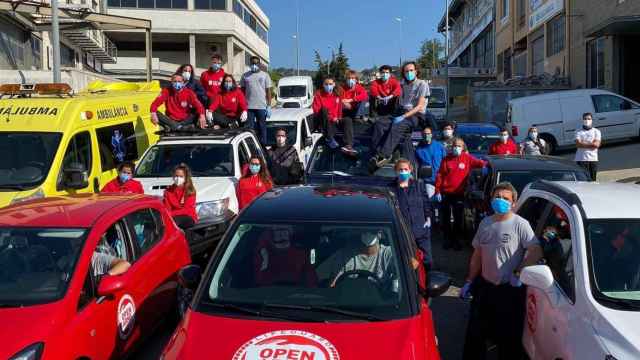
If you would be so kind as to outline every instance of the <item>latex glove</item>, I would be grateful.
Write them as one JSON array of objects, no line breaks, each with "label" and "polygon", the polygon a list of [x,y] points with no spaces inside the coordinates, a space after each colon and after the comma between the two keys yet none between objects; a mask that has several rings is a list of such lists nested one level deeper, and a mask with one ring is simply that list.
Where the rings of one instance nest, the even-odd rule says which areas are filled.
[{"label": "latex glove", "polygon": [[468,281],[467,281],[461,289],[459,297],[462,299],[469,299],[472,297],[471,292],[472,282]]},{"label": "latex glove", "polygon": [[154,125],[158,125],[159,123],[159,122],[158,118],[157,113],[153,112],[152,114],[151,112],[151,120]]},{"label": "latex glove", "polygon": [[199,116],[199,124],[201,129],[206,129],[207,127],[206,119],[204,114],[203,114]]},{"label": "latex glove", "polygon": [[485,167],[482,167],[482,176],[487,176],[489,174],[489,170],[487,166],[483,166]]},{"label": "latex glove", "polygon": [[[267,106],[266,111],[266,117],[269,118],[271,117],[272,113],[271,106]],[[245,119],[246,121],[246,118]]]},{"label": "latex glove", "polygon": [[404,115],[402,115],[400,116],[395,117],[392,119],[393,123],[393,124],[397,124],[401,122],[405,119]]},{"label": "latex glove", "polygon": [[213,113],[209,110],[207,110],[205,114],[206,115],[206,119],[208,122],[212,122],[213,120]]},{"label": "latex glove", "polygon": [[519,277],[514,274],[511,274],[510,281],[510,285],[514,287],[521,287],[523,284],[519,278]]},{"label": "latex glove", "polygon": [[240,116],[240,120],[241,122],[245,122],[247,120],[248,116],[248,115],[247,111],[243,111]]},{"label": "latex glove", "polygon": [[426,221],[423,226],[423,228],[430,228],[431,226],[431,221],[430,217],[427,217]]},{"label": "latex glove", "polygon": [[434,200],[439,203],[442,202],[443,198],[441,194],[439,193],[438,193],[433,196],[433,198]]}]

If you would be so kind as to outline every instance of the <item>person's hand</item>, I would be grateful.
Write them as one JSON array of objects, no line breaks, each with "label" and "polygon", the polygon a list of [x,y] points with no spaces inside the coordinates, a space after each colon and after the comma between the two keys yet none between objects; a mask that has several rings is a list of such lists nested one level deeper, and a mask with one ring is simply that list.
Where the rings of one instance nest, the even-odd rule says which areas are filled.
[{"label": "person's hand", "polygon": [[158,118],[157,113],[153,112],[151,114],[151,120],[154,125],[158,125],[159,123],[159,122]]},{"label": "person's hand", "polygon": [[401,122],[405,119],[404,115],[400,115],[400,116],[393,117],[392,122],[393,120],[393,124],[397,124]]},{"label": "person's hand", "polygon": [[437,202],[439,203],[442,202],[443,198],[441,194],[439,193],[435,194],[434,193],[433,199]]},{"label": "person's hand", "polygon": [[204,113],[199,116],[199,122],[200,128],[205,129],[207,128],[207,125]]},{"label": "person's hand", "polygon": [[521,287],[523,284],[519,278],[519,277],[512,273],[510,279],[510,285],[514,287]]},{"label": "person's hand", "polygon": [[208,122],[212,122],[213,120],[213,114],[210,110],[206,110],[205,116],[206,114],[206,119]]},{"label": "person's hand", "polygon": [[244,123],[247,120],[248,116],[248,115],[247,111],[243,111],[240,116],[240,121]]},{"label": "person's hand", "polygon": [[471,297],[471,292],[472,282],[467,280],[461,289],[459,297],[462,299],[470,299]]},{"label": "person's hand", "polygon": [[272,112],[271,106],[267,106],[266,109],[266,116],[267,118],[271,118]]}]

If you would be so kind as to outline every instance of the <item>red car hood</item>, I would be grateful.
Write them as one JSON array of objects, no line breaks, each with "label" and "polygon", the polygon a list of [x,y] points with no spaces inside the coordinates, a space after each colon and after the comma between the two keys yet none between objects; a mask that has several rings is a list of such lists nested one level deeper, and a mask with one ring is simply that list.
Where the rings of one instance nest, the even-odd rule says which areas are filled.
[{"label": "red car hood", "polygon": [[[307,359],[311,360],[412,359],[427,359],[427,353],[424,328],[418,316],[408,319],[377,322],[349,323],[314,323],[282,322],[247,320],[212,316],[194,312],[189,312],[174,334],[164,353],[164,359],[201,359],[262,360]],[[438,349],[428,349],[431,359]]]},{"label": "red car hood", "polygon": [[0,343],[0,359],[6,359],[28,346],[38,342],[46,342],[47,338],[60,322],[60,316],[62,312],[62,301],[41,305],[28,306],[20,308],[4,308],[0,309]]}]

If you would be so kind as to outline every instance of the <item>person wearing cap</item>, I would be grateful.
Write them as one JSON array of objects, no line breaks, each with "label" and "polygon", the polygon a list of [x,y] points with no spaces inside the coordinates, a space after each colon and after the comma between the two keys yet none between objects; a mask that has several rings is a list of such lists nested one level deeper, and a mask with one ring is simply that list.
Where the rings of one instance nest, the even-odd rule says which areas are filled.
[{"label": "person wearing cap", "polygon": [[363,119],[366,113],[366,104],[368,97],[367,93],[364,87],[359,84],[356,71],[350,70],[347,73],[347,78],[344,85],[342,87],[342,96],[343,116],[353,119]]},{"label": "person wearing cap", "polygon": [[110,193],[133,194],[143,194],[144,192],[142,184],[138,181],[133,179],[134,164],[130,162],[123,162],[117,166],[118,176],[109,182],[102,188],[101,193]]},{"label": "person wearing cap", "polygon": [[[214,54],[211,58],[211,64],[208,70],[203,72],[200,77],[200,81],[206,93],[209,102],[213,100],[219,93],[221,89],[222,85],[222,80],[225,74],[225,71],[222,67],[222,57],[218,54]],[[210,104],[205,104],[206,107]]]},{"label": "person wearing cap", "polygon": [[494,334],[493,339],[497,347],[498,358],[502,360],[516,360],[525,358],[522,342],[525,314],[525,306],[526,290],[519,278],[520,271],[526,266],[533,265],[542,259],[543,252],[528,221],[512,211],[517,199],[517,191],[510,183],[504,182],[495,186],[492,191],[491,204],[494,214],[484,218],[481,222],[472,243],[474,249],[470,260],[468,276],[460,294],[461,299],[473,296],[463,353],[463,360],[485,359],[487,350],[486,345],[488,334]]},{"label": "person wearing cap", "polygon": [[500,138],[490,146],[488,154],[491,155],[515,155],[520,153],[516,144],[511,138],[506,128],[500,128]]},{"label": "person wearing cap", "polygon": [[251,56],[250,61],[250,70],[243,75],[240,81],[240,85],[244,92],[247,100],[248,112],[247,126],[255,130],[259,140],[263,145],[267,143],[267,138],[266,119],[271,117],[271,103],[272,97],[271,90],[272,84],[270,75],[261,69],[260,58],[256,56]]},{"label": "person wearing cap", "polygon": [[[197,122],[201,128],[206,128],[205,112],[204,108],[193,91],[185,87],[183,74],[173,74],[171,81],[171,87],[162,89],[161,93],[152,103],[150,107],[151,121],[156,125],[161,124],[165,127],[172,130],[178,130],[187,126],[191,126]],[[165,114],[158,113],[158,108],[163,105],[165,106]]]},{"label": "person wearing cap", "polygon": [[370,96],[371,116],[384,116],[391,115],[394,111],[396,107],[398,98],[402,95],[402,91],[400,83],[392,74],[392,68],[388,65],[384,65],[379,68],[380,77],[371,83],[370,90]]}]

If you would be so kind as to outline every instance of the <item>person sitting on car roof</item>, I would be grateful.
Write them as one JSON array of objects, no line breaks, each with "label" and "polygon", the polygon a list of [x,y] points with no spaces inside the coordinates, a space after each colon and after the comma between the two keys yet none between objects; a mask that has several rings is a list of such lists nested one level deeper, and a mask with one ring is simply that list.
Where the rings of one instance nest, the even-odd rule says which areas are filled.
[{"label": "person sitting on car roof", "polygon": [[267,158],[271,175],[272,174],[275,185],[288,185],[298,183],[302,177],[303,173],[303,167],[298,155],[297,151],[293,145],[287,143],[287,133],[284,128],[276,129],[276,145],[269,150]]},{"label": "person sitting on car roof", "polygon": [[345,83],[342,87],[342,96],[343,116],[353,119],[363,119],[366,114],[366,108],[368,96],[364,87],[358,83],[358,77],[356,72],[350,69],[347,73],[347,78]]},{"label": "person sitting on car roof", "polygon": [[210,104],[207,114],[207,121],[211,123],[215,129],[234,127],[246,121],[248,116],[246,99],[242,91],[238,87],[232,74],[226,74],[223,78],[222,89],[218,95],[210,100]]},{"label": "person sitting on car roof", "polygon": [[[156,125],[160,124],[165,127],[172,130],[178,130],[188,126],[192,126],[197,122],[201,128],[206,128],[205,115],[205,109],[198,99],[196,95],[192,90],[185,88],[184,79],[182,74],[174,74],[171,79],[171,87],[162,89],[161,93],[152,103],[150,108],[151,116],[151,121]],[[165,105],[165,114],[157,113],[158,109],[161,105]],[[196,114],[191,112],[195,108]]]},{"label": "person sitting on car roof", "polygon": [[490,146],[488,154],[491,155],[514,155],[520,153],[516,144],[511,138],[506,128],[500,128],[500,139],[494,143]]},{"label": "person sitting on car roof", "polygon": [[254,257],[255,280],[256,286],[290,285],[312,287],[316,287],[318,283],[317,275],[313,266],[310,262],[306,250],[293,245],[293,238],[292,229],[286,226],[274,226],[265,230],[259,240]]},{"label": "person sitting on car roof", "polygon": [[248,206],[254,200],[264,193],[270,190],[273,186],[273,181],[266,166],[260,157],[254,156],[250,158],[248,166],[242,169],[242,176],[237,184],[236,194],[238,201],[239,210],[241,210]]},{"label": "person sitting on car roof", "polygon": [[137,194],[143,194],[144,192],[143,188],[140,182],[132,178],[134,169],[134,164],[131,162],[123,162],[117,166],[118,176],[109,182],[102,188],[101,193],[114,193]]},{"label": "person sitting on car roof", "polygon": [[193,91],[196,95],[204,107],[208,107],[208,98],[205,90],[201,83],[195,79],[194,70],[193,65],[189,64],[182,64],[175,73],[182,74],[185,83],[185,87]]},{"label": "person sitting on car roof", "polygon": [[370,90],[370,103],[372,116],[386,116],[392,114],[396,107],[398,98],[402,95],[402,90],[399,82],[392,74],[392,68],[388,65],[384,65],[379,68],[380,78],[371,83]]},{"label": "person sitting on car roof", "polygon": [[314,129],[321,128],[326,141],[328,145],[331,149],[336,149],[340,146],[335,139],[335,137],[338,127],[341,127],[344,133],[343,138],[344,145],[340,149],[348,155],[353,155],[357,154],[353,147],[353,119],[349,117],[343,117],[342,92],[341,88],[336,86],[334,78],[330,76],[324,79],[322,88],[315,93],[312,105],[314,116]]},{"label": "person sitting on car roof", "polygon": [[182,163],[175,167],[173,178],[174,183],[164,190],[164,203],[175,222],[181,229],[186,229],[192,227],[198,220],[197,212],[195,207],[196,203],[196,190],[192,180],[191,170],[186,164]]},{"label": "person sitting on car roof", "polygon": [[520,143],[520,155],[546,155],[546,143],[543,139],[538,136],[538,129],[534,126],[529,128],[528,133],[528,137]]},{"label": "person sitting on car roof", "polygon": [[201,74],[200,79],[201,84],[203,87],[209,100],[214,98],[220,93],[222,85],[222,80],[225,74],[225,71],[222,67],[222,59],[221,55],[217,54],[213,54],[211,58],[211,64],[209,68]]}]

